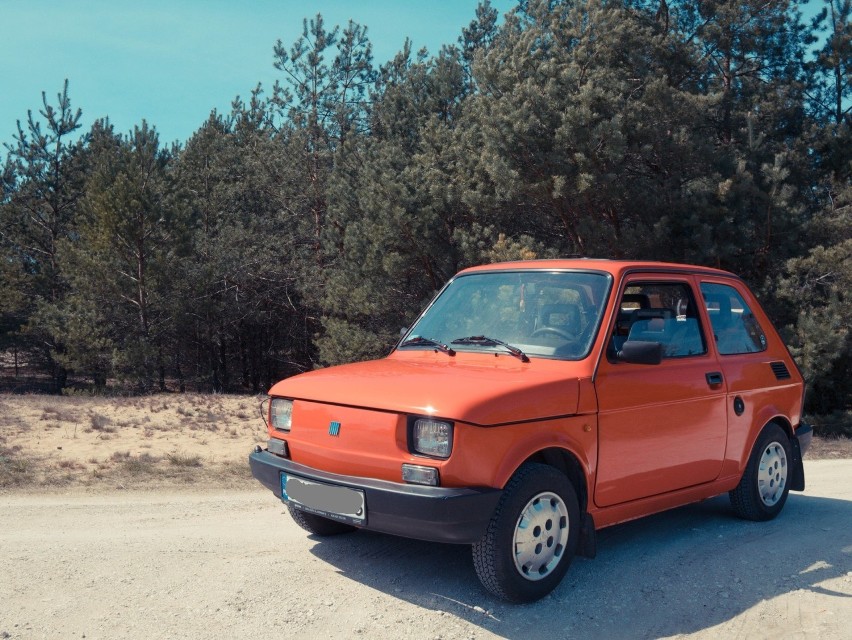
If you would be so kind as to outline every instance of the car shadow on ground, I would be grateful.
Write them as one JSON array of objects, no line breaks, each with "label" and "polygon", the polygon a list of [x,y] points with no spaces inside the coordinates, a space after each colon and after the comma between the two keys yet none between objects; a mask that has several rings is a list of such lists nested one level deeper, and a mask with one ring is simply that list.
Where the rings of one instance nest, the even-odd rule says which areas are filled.
[{"label": "car shadow on ground", "polygon": [[852,600],[852,594],[823,586],[824,581],[852,574],[852,502],[790,493],[787,505],[778,519],[761,524],[736,519],[725,496],[599,531],[597,559],[576,558],[560,586],[544,600],[528,605],[511,605],[489,596],[480,585],[473,569],[469,547],[429,543],[365,532],[331,538],[317,538],[311,552],[353,580],[426,609],[444,611],[505,638],[566,637],[647,638],[696,632],[728,621],[763,601],[799,590],[810,590],[834,598]]}]

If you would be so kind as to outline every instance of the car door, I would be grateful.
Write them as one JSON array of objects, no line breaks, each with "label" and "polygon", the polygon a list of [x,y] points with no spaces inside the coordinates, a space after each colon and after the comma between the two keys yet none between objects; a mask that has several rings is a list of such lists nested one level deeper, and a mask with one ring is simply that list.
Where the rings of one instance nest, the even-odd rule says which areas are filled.
[{"label": "car door", "polygon": [[802,380],[794,365],[788,367],[786,349],[757,301],[742,282],[723,278],[701,277],[700,287],[722,372],[725,377],[728,395],[728,438],[727,457],[736,465],[742,464],[750,450],[752,440],[770,417],[778,413],[789,416],[798,416]]},{"label": "car door", "polygon": [[[626,278],[619,291],[619,304],[610,325],[609,350],[601,360],[595,380],[599,410],[599,456],[594,501],[601,508],[713,481],[720,473],[726,449],[726,385],[717,359],[708,342],[709,332],[699,311],[696,281],[689,275],[635,274]],[[663,346],[663,358],[659,364],[633,364],[619,360],[618,353],[626,341],[660,342]]]}]

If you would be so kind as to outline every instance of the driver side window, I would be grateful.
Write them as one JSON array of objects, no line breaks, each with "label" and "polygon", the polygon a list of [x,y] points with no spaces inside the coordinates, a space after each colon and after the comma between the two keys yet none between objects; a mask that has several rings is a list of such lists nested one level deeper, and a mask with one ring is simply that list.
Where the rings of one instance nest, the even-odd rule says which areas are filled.
[{"label": "driver side window", "polygon": [[663,344],[663,358],[677,358],[706,354],[707,348],[691,288],[685,283],[632,283],[626,287],[620,299],[610,347],[612,352],[619,352],[626,341],[638,341],[657,342]]}]

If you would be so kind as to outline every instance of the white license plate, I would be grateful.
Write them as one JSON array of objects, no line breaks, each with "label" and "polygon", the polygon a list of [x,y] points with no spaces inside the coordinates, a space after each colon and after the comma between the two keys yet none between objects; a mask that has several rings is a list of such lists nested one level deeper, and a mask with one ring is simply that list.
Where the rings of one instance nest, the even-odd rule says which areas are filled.
[{"label": "white license plate", "polygon": [[364,492],[360,490],[308,480],[303,478],[282,473],[281,478],[282,499],[291,503],[302,510],[345,523],[357,525],[363,525],[366,518],[366,512]]}]

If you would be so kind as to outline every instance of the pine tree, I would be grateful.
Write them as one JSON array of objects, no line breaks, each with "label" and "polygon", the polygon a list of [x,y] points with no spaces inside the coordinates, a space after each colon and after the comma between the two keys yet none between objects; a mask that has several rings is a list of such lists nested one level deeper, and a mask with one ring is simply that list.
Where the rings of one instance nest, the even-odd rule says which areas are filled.
[{"label": "pine tree", "polygon": [[178,159],[177,174],[182,184],[194,195],[191,204],[193,212],[192,258],[186,262],[177,297],[182,303],[180,348],[175,350],[175,372],[214,390],[250,389],[256,392],[283,376],[311,368],[315,359],[311,339],[317,327],[311,308],[304,303],[304,290],[316,291],[316,267],[313,241],[303,238],[305,205],[302,158],[294,152],[292,128],[272,126],[274,110],[264,99],[258,88],[247,103],[237,99],[228,118],[214,114],[190,140]]},{"label": "pine tree", "polygon": [[814,39],[804,24],[796,0],[774,2],[719,0],[698,3],[674,0],[667,5],[673,32],[681,41],[693,43],[697,51],[690,74],[695,88],[712,99],[706,122],[715,135],[714,146],[707,155],[710,160],[700,197],[705,202],[701,216],[709,242],[701,251],[704,261],[736,271],[753,282],[761,282],[799,249],[795,242],[806,219],[803,204],[811,177],[803,136],[811,124],[806,116],[805,56]]},{"label": "pine tree", "polygon": [[852,392],[852,323],[849,312],[852,283],[852,187],[847,179],[846,185],[835,194],[824,211],[811,220],[808,236],[813,246],[807,254],[788,260],[778,279],[777,295],[787,306],[785,336],[793,354],[802,369],[809,388],[807,408],[815,413],[824,414],[848,408]]},{"label": "pine tree", "polygon": [[297,166],[304,167],[306,240],[311,243],[318,268],[322,265],[321,242],[327,206],[325,190],[334,161],[335,150],[341,147],[352,133],[365,130],[368,104],[368,89],[374,80],[371,46],[364,27],[350,21],[341,34],[339,26],[327,31],[322,16],[318,14],[314,20],[304,20],[302,35],[288,50],[279,39],[274,50],[276,68],[284,73],[284,84],[276,83],[273,101],[290,130],[287,140]]},{"label": "pine tree", "polygon": [[58,388],[64,387],[67,371],[56,362],[56,356],[64,351],[63,336],[50,330],[48,319],[53,313],[50,309],[62,301],[67,292],[59,252],[61,242],[74,233],[74,221],[83,188],[85,165],[85,136],[76,136],[82,111],[72,109],[66,81],[55,105],[49,103],[43,92],[40,118],[29,111],[25,125],[19,121],[13,145],[6,145],[8,156],[3,169],[3,198],[0,202],[0,242],[3,258],[3,317],[7,332],[14,332],[18,345],[50,371]]},{"label": "pine tree", "polygon": [[511,236],[527,235],[562,253],[619,257],[642,256],[657,251],[662,244],[649,244],[654,226],[664,214],[677,217],[687,210],[683,189],[704,172],[700,114],[709,105],[705,97],[694,91],[684,68],[689,66],[691,50],[670,37],[646,14],[625,9],[620,5],[592,0],[588,2],[528,2],[506,20],[493,45],[474,68],[479,90],[469,110],[480,136],[480,179],[475,181],[484,195],[492,191],[500,203],[499,229]]},{"label": "pine tree", "polygon": [[[89,327],[103,347],[116,345],[111,364],[114,372],[138,389],[147,391],[164,385],[166,344],[165,339],[168,327],[171,278],[181,256],[185,252],[186,232],[185,206],[170,171],[174,150],[161,148],[157,132],[144,122],[126,136],[114,134],[110,126],[98,122],[92,136],[92,169],[88,177],[76,237],[63,245],[63,254],[68,266],[67,275],[75,294],[65,310],[65,320],[76,320],[74,309],[97,323],[105,322],[110,329],[108,336],[100,335],[98,323]],[[79,353],[86,353],[85,344],[80,344]]]},{"label": "pine tree", "polygon": [[469,94],[476,90],[476,85],[473,68],[478,56],[484,55],[492,43],[497,33],[498,11],[492,7],[490,0],[485,0],[477,5],[476,16],[462,32],[458,39],[463,66]]},{"label": "pine tree", "polygon": [[816,32],[826,29],[825,41],[812,64],[813,71],[817,77],[817,85],[812,97],[816,105],[817,110],[823,118],[832,120],[835,126],[843,125],[852,126],[852,65],[852,0],[823,0],[824,7],[813,20],[812,30]]},{"label": "pine tree", "polygon": [[372,111],[372,136],[368,139],[351,141],[340,151],[329,186],[331,223],[323,236],[329,260],[323,304],[325,333],[319,340],[320,360],[325,363],[349,361],[382,354],[396,341],[400,327],[410,322],[433,294],[460,266],[454,233],[466,224],[467,212],[461,201],[454,168],[460,157],[456,138],[466,86],[459,49],[449,47],[430,60],[423,51],[412,60],[408,42],[402,52],[381,69]]}]

